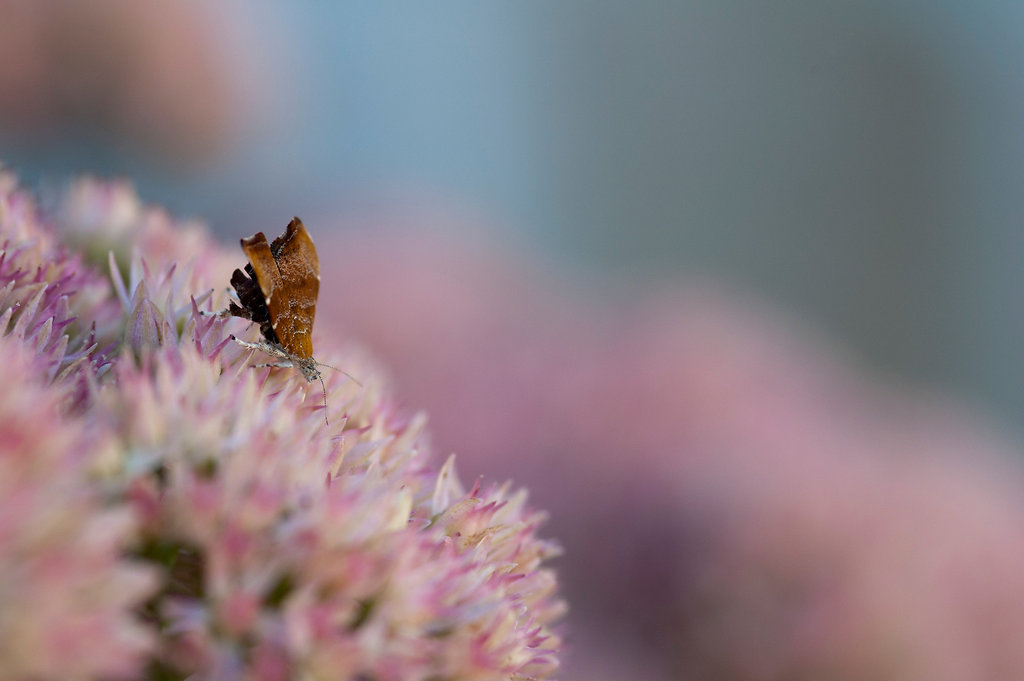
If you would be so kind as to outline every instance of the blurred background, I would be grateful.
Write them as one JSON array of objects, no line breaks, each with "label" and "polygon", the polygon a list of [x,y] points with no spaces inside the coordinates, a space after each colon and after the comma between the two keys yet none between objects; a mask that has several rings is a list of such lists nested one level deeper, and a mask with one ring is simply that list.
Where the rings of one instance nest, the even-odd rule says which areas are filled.
[{"label": "blurred background", "polygon": [[608,2],[379,4],[0,0],[0,159],[44,193],[77,172],[130,177],[145,200],[205,221],[229,243],[258,230],[275,233],[298,213],[314,233],[325,268],[318,326],[364,343],[389,363],[402,398],[431,412],[437,450],[458,452],[463,476],[510,477],[529,486],[568,550],[560,565],[572,610],[565,679],[1024,679],[1024,529],[1016,439],[1024,402],[1024,229],[1024,4],[998,2],[689,0],[635,4]]}]

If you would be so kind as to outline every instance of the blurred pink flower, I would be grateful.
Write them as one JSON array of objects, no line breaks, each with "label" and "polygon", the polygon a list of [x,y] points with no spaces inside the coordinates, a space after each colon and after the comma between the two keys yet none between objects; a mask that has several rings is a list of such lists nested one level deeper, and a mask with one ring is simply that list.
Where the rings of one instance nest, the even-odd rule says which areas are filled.
[{"label": "blurred pink flower", "polygon": [[[437,470],[423,436],[425,417],[397,409],[378,368],[364,354],[317,333],[318,357],[359,377],[361,386],[337,372],[323,377],[330,425],[325,427],[320,386],[299,380],[297,372],[250,368],[251,353],[230,341],[229,334],[252,338],[256,332],[241,320],[204,316],[199,309],[223,310],[230,263],[242,266],[244,255],[226,256],[197,228],[183,229],[161,212],[141,206],[128,187],[83,180],[73,185],[55,214],[63,239],[80,247],[91,264],[108,269],[103,330],[114,346],[103,364],[90,365],[78,416],[102,448],[84,471],[71,475],[71,488],[93,493],[136,523],[121,533],[133,556],[148,563],[161,578],[135,625],[151,645],[146,678],[261,679],[324,678],[422,679],[547,678],[557,669],[559,638],[552,627],[563,611],[553,574],[545,565],[558,548],[536,536],[543,516],[527,508],[525,493],[494,486],[461,487],[451,459]],[[8,230],[0,212],[0,235],[10,232],[6,248],[33,256],[20,222]],[[111,659],[111,674],[139,673],[140,658]],[[70,414],[53,408],[41,414],[57,435]],[[36,371],[51,400],[61,393],[41,360]],[[32,233],[56,239],[33,210],[24,212]],[[128,590],[106,607],[138,607],[137,590]],[[83,261],[74,259],[74,271],[88,279],[100,277]],[[33,348],[30,335],[9,333],[9,341]],[[31,455],[37,447],[30,441],[20,455]],[[108,671],[88,668],[81,679]],[[85,510],[82,523],[99,513]],[[0,575],[8,565],[0,552]]]},{"label": "blurred pink flower", "polygon": [[106,137],[112,133],[150,153],[176,163],[196,162],[208,158],[231,138],[236,103],[235,81],[223,54],[224,35],[218,35],[210,9],[196,2],[162,3],[137,3],[127,0],[81,3],[70,0],[0,0],[0,111],[0,125],[24,137],[54,136],[69,129],[84,129]]},{"label": "blurred pink flower", "polygon": [[1017,678],[1024,666],[1019,644],[1024,626],[1024,579],[1022,477],[1017,467],[992,458],[996,448],[982,439],[965,437],[945,423],[911,424],[895,432],[877,428],[862,440],[847,433],[847,441],[815,453],[798,446],[762,461],[736,456],[699,480],[731,501],[714,504],[715,535],[689,584],[677,584],[679,622],[701,616],[701,627],[687,627],[677,649],[680,667],[701,673],[696,678],[780,679],[799,678],[879,678],[959,680]]},{"label": "blurred pink flower", "polygon": [[166,210],[158,206],[144,205],[128,180],[106,181],[86,176],[70,181],[58,204],[55,219],[60,236],[99,269],[106,271],[111,251],[122,272],[126,272],[133,253],[158,270],[174,262],[180,267],[192,267],[197,270],[197,276],[220,283],[225,278],[229,277],[238,257],[221,249],[201,223],[194,221],[182,222],[173,220]]},{"label": "blurred pink flower", "polygon": [[569,290],[571,284],[512,248],[373,225],[375,232],[347,232],[321,248],[335,267],[323,273],[325,287],[359,294],[324,299],[323,321],[383,352],[404,394],[431,409],[436,443],[459,454],[468,469],[494,471],[524,480],[553,515],[555,531],[568,546],[562,581],[573,607],[575,647],[565,671],[566,678],[725,679],[740,681],[885,678],[960,681],[1024,678],[1024,598],[1024,485],[1016,448],[935,398],[897,391],[866,375],[795,322],[700,285],[668,284],[629,301]]}]

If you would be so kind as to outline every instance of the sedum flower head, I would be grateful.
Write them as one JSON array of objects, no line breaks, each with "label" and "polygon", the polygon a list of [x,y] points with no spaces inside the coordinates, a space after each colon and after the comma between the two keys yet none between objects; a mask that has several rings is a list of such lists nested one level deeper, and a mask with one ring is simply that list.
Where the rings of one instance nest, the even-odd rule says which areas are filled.
[{"label": "sedum flower head", "polygon": [[[396,407],[371,360],[322,336],[316,339],[318,358],[357,376],[360,385],[340,373],[324,374],[324,390],[289,370],[251,368],[259,359],[230,340],[229,334],[254,339],[257,332],[241,320],[203,315],[227,306],[223,286],[243,258],[223,253],[201,230],[182,231],[162,212],[143,207],[128,187],[81,180],[55,212],[61,238],[86,254],[67,259],[67,273],[99,283],[95,303],[104,315],[95,328],[113,343],[100,360],[80,365],[80,379],[52,372],[46,355],[28,363],[44,393],[61,406],[34,418],[79,428],[98,444],[72,480],[104,503],[101,511],[123,519],[113,557],[145,575],[156,575],[143,591],[119,593],[115,604],[142,643],[119,654],[123,667],[74,678],[94,678],[129,669],[141,678],[226,680],[345,679],[536,679],[554,673],[560,641],[552,627],[563,611],[547,561],[558,549],[536,535],[544,516],[528,509],[525,493],[502,486],[462,488],[450,458],[438,471],[428,451],[422,414],[410,415]],[[59,402],[72,379],[82,385],[75,412]],[[60,243],[32,211],[33,229]],[[34,352],[31,332],[10,339]],[[73,678],[53,672],[23,678]],[[42,446],[28,441],[23,453]]]},{"label": "sedum flower head", "polygon": [[0,338],[0,384],[9,388],[0,392],[0,679],[61,679],[126,678],[132,676],[155,643],[154,632],[139,620],[134,608],[155,589],[156,572],[124,556],[138,532],[137,516],[127,504],[108,504],[100,488],[83,484],[106,444],[104,436],[89,429],[83,421],[66,416],[62,393],[46,387],[49,357],[41,360],[19,338]]},{"label": "sedum flower head", "polygon": [[[47,379],[82,378],[81,370],[88,364],[94,373],[108,363],[105,337],[116,317],[116,308],[110,299],[110,283],[85,267],[80,256],[69,251],[53,232],[42,225],[33,198],[19,189],[13,177],[0,168],[0,334],[20,343],[35,355]],[[80,387],[80,381],[61,381],[68,388]]]}]

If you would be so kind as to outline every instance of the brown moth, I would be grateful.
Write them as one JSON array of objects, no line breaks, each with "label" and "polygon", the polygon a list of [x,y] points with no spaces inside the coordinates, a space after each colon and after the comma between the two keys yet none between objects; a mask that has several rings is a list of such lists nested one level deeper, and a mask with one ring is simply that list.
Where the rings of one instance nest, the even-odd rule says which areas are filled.
[{"label": "brown moth", "polygon": [[250,261],[243,270],[235,269],[230,281],[237,294],[239,305],[232,301],[222,315],[239,317],[259,324],[263,340],[253,344],[231,336],[235,342],[247,348],[261,351],[281,361],[256,366],[297,367],[308,382],[320,380],[323,387],[326,409],[326,391],[319,367],[334,368],[316,361],[312,354],[312,332],[320,283],[319,262],[315,247],[301,219],[294,217],[283,234],[269,243],[262,232],[241,240],[241,247]]},{"label": "brown moth", "polygon": [[262,232],[241,241],[241,246],[250,262],[243,270],[236,269],[231,278],[231,284],[237,293],[240,305],[230,302],[227,313],[258,323],[264,340],[257,343],[248,343],[235,339],[241,344],[281,359],[275,366],[293,366],[299,369],[307,381],[321,379],[318,364],[312,355],[312,332],[320,283],[319,262],[315,247],[303,223],[296,217],[291,220],[283,234],[269,243]]}]

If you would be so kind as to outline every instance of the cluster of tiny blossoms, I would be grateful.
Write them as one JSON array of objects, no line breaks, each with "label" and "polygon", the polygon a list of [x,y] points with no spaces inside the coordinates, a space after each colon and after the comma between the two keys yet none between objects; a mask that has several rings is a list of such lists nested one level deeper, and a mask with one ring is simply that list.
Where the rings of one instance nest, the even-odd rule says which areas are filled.
[{"label": "cluster of tiny blossoms", "polygon": [[558,549],[536,535],[544,516],[527,508],[525,493],[505,486],[462,488],[450,459],[438,468],[425,450],[424,418],[398,409],[369,360],[321,335],[316,338],[318,360],[345,368],[360,384],[339,373],[325,373],[326,406],[320,383],[307,384],[297,371],[250,367],[257,360],[228,336],[255,337],[245,321],[202,314],[226,306],[225,283],[243,255],[223,251],[200,228],[176,225],[164,212],[142,206],[129,186],[82,179],[71,187],[52,214],[41,215],[34,201],[6,174],[0,177],[0,353],[0,523],[0,677],[7,679],[167,679],[284,681],[294,679],[428,680],[549,678],[556,668],[559,638],[552,629],[564,609],[546,562]]}]

